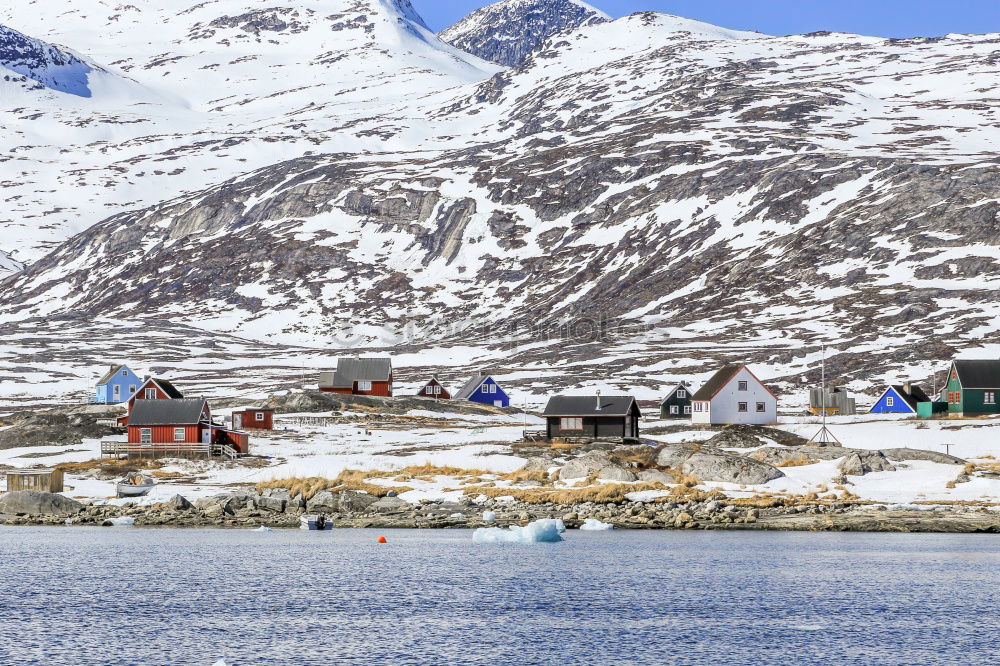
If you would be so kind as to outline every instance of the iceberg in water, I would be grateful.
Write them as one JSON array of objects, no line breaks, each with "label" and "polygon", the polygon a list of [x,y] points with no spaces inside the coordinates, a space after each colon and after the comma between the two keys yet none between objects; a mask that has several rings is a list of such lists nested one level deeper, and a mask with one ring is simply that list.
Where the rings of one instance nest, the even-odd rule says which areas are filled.
[{"label": "iceberg in water", "polygon": [[497,527],[481,528],[476,529],[473,534],[473,541],[480,543],[499,543],[503,542],[520,543],[555,542],[562,541],[561,532],[566,530],[561,520],[549,519],[540,519],[523,526],[511,526],[506,529]]},{"label": "iceberg in water", "polygon": [[495,512],[491,511],[484,511],[482,518],[484,522],[494,522],[497,520],[497,516]]},{"label": "iceberg in water", "polygon": [[272,531],[272,528],[262,525],[257,528],[251,530],[251,531],[262,532],[268,532]]},{"label": "iceberg in water", "polygon": [[613,530],[614,526],[611,524],[602,522],[596,519],[590,518],[586,518],[579,528],[580,530],[589,531],[602,531]]},{"label": "iceberg in water", "polygon": [[128,516],[119,517],[108,519],[103,522],[103,526],[122,527],[132,527],[135,523],[134,517]]}]

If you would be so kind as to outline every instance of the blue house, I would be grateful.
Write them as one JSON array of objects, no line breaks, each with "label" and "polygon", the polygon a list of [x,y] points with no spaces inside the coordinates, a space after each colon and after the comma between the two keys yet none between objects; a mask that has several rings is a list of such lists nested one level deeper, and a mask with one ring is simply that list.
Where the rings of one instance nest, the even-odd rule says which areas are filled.
[{"label": "blue house", "polygon": [[138,377],[131,369],[124,365],[111,365],[109,371],[97,382],[95,394],[89,401],[100,404],[114,404],[127,401],[142,383],[142,378]]},{"label": "blue house", "polygon": [[931,400],[920,387],[907,382],[901,385],[892,385],[888,386],[873,406],[868,413],[879,414],[889,413],[912,414],[917,414],[917,404],[921,402],[930,402]]},{"label": "blue house", "polygon": [[498,407],[508,407],[510,403],[509,397],[492,377],[481,372],[476,376],[472,378],[455,394],[454,399],[459,400],[465,400]]}]

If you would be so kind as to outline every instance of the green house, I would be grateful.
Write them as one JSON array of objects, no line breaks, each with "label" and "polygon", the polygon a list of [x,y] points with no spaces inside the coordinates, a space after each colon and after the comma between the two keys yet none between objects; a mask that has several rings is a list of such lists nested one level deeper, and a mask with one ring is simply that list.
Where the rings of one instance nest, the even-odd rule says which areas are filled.
[{"label": "green house", "polygon": [[997,399],[1000,394],[1000,360],[955,360],[952,365],[947,385],[943,393],[947,399],[949,415],[962,416],[970,416],[998,414],[1000,410]]}]

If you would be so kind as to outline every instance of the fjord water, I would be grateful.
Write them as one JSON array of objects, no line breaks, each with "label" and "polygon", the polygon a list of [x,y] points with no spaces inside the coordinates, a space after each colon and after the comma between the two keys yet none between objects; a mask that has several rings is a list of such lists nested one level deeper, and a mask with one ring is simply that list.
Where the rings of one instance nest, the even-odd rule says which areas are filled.
[{"label": "fjord water", "polygon": [[231,666],[250,664],[952,664],[1000,663],[998,629],[1000,537],[989,535],[683,532],[569,532],[560,544],[476,544],[468,531],[390,531],[387,544],[376,544],[379,533],[365,530],[295,531],[105,529],[69,528],[0,528],[0,664],[212,664],[223,658]]}]

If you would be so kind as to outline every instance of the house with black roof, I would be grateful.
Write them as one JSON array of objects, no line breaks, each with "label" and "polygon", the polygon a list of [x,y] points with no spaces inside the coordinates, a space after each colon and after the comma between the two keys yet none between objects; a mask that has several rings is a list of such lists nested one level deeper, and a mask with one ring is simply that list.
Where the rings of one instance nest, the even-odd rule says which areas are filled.
[{"label": "house with black roof", "polygon": [[944,391],[948,405],[948,415],[955,417],[989,415],[1000,413],[997,400],[1000,390],[1000,360],[954,360],[950,369],[948,382]]},{"label": "house with black roof", "polygon": [[546,420],[546,438],[551,439],[578,439],[620,441],[639,439],[639,422],[641,414],[636,401],[632,396],[603,396],[597,394],[590,396],[554,396],[550,398],[543,414]]},{"label": "house with black roof", "polygon": [[691,403],[692,391],[690,386],[685,382],[681,382],[672,389],[660,403],[660,419],[681,418],[690,418],[691,414]]},{"label": "house with black roof", "polygon": [[930,402],[931,398],[917,385],[908,381],[901,384],[890,385],[886,387],[869,411],[873,414],[918,414],[918,404],[922,402]]},{"label": "house with black roof", "polygon": [[358,358],[345,357],[338,360],[336,370],[331,372],[321,372],[319,379],[319,391],[350,395],[366,395],[388,397],[393,396],[393,373],[391,359],[387,357]]}]

